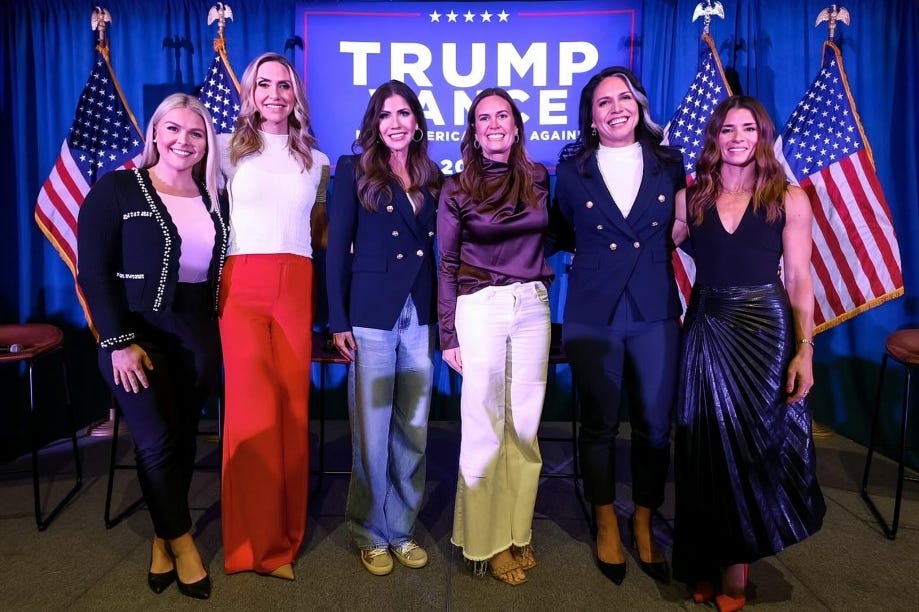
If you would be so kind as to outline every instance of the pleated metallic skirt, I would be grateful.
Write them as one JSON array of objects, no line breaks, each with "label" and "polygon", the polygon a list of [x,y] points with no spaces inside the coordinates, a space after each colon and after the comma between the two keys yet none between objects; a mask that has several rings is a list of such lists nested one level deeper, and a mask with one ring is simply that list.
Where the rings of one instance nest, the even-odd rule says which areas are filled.
[{"label": "pleated metallic skirt", "polygon": [[674,462],[676,493],[673,575],[684,582],[717,581],[721,567],[738,563],[747,563],[776,553],[816,532],[821,526],[826,507],[816,479],[814,446],[811,431],[811,416],[805,400],[788,406],[784,389],[787,367],[796,349],[790,306],[782,284],[727,288],[694,288],[685,320]]}]

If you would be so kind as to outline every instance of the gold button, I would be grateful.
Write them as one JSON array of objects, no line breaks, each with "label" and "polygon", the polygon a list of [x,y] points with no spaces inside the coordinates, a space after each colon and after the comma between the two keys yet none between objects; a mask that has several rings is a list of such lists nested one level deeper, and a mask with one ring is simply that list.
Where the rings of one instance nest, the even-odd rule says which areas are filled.
[{"label": "gold button", "polygon": [[588,201],[585,205],[587,209],[593,208],[594,204],[592,201]]},{"label": "gold button", "polygon": [[387,212],[391,213],[394,211],[394,207],[392,205],[388,205],[386,208]]},{"label": "gold button", "polygon": [[641,245],[640,244],[638,241],[636,241],[633,243],[633,247],[637,249],[640,248]]},{"label": "gold button", "polygon": [[598,224],[596,227],[597,230],[603,230],[604,228],[605,227],[601,224]]},{"label": "gold button", "polygon": [[391,234],[393,237],[397,237],[399,236],[399,232],[397,230],[393,230]]},{"label": "gold button", "polygon": [[420,249],[416,251],[416,255],[420,257],[422,257],[424,254],[423,250]]},{"label": "gold button", "polygon": [[399,260],[403,259],[404,257],[404,255],[400,253],[396,255],[396,259]]},{"label": "gold button", "polygon": [[617,245],[618,244],[612,243],[608,246],[611,251],[614,251],[618,248]]},{"label": "gold button", "polygon": [[664,202],[666,201],[666,198],[664,194],[660,194],[658,197],[659,202],[663,203]]}]

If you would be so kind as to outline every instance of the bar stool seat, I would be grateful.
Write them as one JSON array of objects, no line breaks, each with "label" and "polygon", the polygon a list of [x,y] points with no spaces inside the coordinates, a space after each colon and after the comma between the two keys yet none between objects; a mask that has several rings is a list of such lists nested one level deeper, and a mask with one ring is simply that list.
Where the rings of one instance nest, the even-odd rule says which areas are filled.
[{"label": "bar stool seat", "polygon": [[[76,418],[70,397],[66,366],[63,353],[64,334],[59,328],[51,324],[37,323],[0,325],[0,363],[25,364],[28,374],[29,396],[29,425],[31,442],[32,470],[35,520],[39,531],[45,530],[64,507],[82,486],[82,467],[76,435]],[[40,450],[36,398],[36,368],[44,359],[54,355],[58,357],[62,379],[64,398],[70,425],[70,434],[75,472],[75,483],[59,503],[44,516],[40,496],[38,451]]]},{"label": "bar stool seat", "polygon": [[[899,524],[904,481],[919,482],[919,478],[905,475],[905,453],[906,453],[911,380],[914,367],[919,366],[919,329],[903,329],[888,335],[885,344],[885,353],[882,359],[872,421],[871,433],[861,487],[861,496],[888,539],[895,539]],[[868,491],[869,476],[877,441],[882,393],[887,362],[892,359],[905,367],[905,377],[902,398],[900,440],[898,459],[898,471],[892,521],[888,524],[871,498]]]}]

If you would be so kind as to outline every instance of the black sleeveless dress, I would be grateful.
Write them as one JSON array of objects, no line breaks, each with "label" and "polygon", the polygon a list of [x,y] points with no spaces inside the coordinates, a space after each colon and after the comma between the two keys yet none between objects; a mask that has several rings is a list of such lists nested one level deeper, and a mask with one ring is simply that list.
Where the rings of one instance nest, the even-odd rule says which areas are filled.
[{"label": "black sleeveless dress", "polygon": [[684,323],[674,462],[676,491],[673,577],[688,583],[707,581],[717,584],[722,567],[739,563],[748,563],[776,553],[820,530],[825,512],[825,502],[816,480],[814,447],[811,432],[811,416],[805,400],[787,406],[784,388],[787,367],[796,350],[790,302],[778,275],[785,218],[768,224],[763,211],[754,214],[751,202],[733,235],[725,230],[715,209],[708,210],[701,224],[690,228],[697,275]]}]

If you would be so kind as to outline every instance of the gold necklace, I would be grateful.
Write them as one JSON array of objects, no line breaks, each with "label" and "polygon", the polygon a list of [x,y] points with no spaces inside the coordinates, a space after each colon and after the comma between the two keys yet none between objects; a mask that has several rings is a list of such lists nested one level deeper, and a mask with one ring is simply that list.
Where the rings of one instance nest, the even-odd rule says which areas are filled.
[{"label": "gold necklace", "polygon": [[159,187],[154,185],[155,189],[168,195],[172,195],[182,197],[192,197],[200,195],[196,185],[188,186],[181,186],[170,183],[165,180],[156,173],[151,166],[149,173],[155,184],[159,182]]},{"label": "gold necklace", "polygon": [[727,187],[722,186],[722,193],[728,195],[733,196],[737,196],[742,195],[748,193],[752,193],[753,190],[752,187],[743,187],[737,190],[732,190],[725,188]]}]

